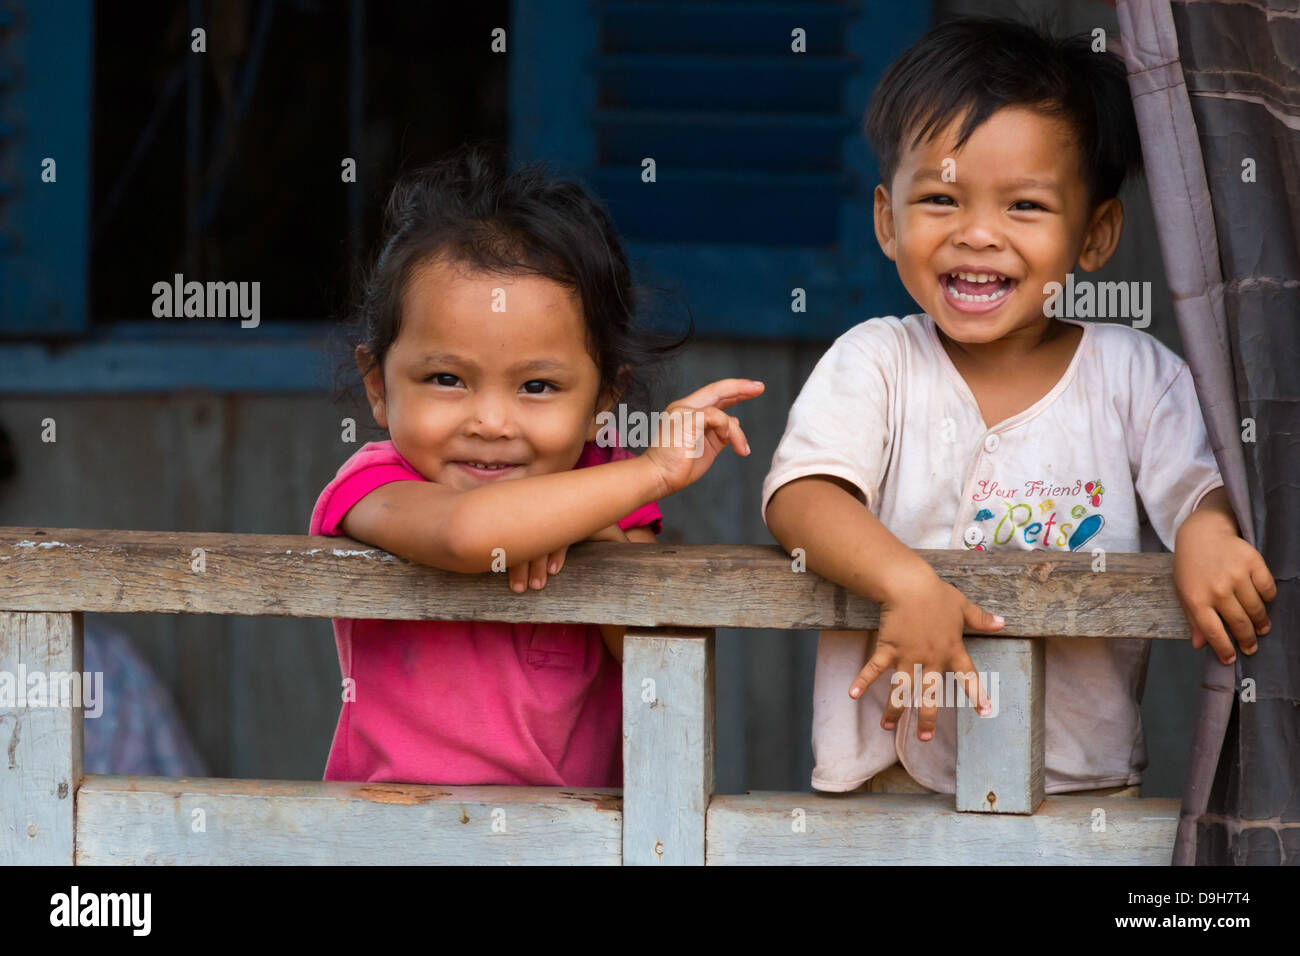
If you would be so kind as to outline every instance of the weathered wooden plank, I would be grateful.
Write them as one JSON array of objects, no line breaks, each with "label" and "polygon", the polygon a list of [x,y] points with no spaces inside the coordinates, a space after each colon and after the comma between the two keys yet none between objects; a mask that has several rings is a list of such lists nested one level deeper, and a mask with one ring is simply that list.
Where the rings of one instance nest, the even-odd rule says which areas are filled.
[{"label": "weathered wooden plank", "polygon": [[87,775],[78,794],[77,863],[81,865],[126,864],[208,864],[231,865],[329,864],[388,865],[453,864],[556,864],[619,865],[622,818],[619,790],[512,787],[440,787],[389,783],[307,782],[107,776]]},{"label": "weathered wooden plank", "polygon": [[[511,593],[502,574],[462,575],[421,566],[345,538],[294,536],[68,529],[0,528],[0,605],[11,609],[329,617],[608,623],[642,627],[664,626],[799,629],[862,629],[878,626],[878,606],[812,573],[792,570],[792,560],[776,546],[583,543],[570,548],[564,569],[540,591]],[[1093,572],[1088,554],[918,551],[946,581],[979,598],[982,607],[1007,617],[1009,636],[1188,638],[1187,625],[1172,586],[1172,557],[1158,554],[1110,554],[1105,572]],[[191,570],[196,549],[203,549],[204,571]]]},{"label": "weathered wooden plank", "polygon": [[985,691],[995,703],[994,716],[981,717],[971,705],[957,707],[956,805],[958,810],[992,813],[1032,814],[1044,798],[1045,722],[1045,686],[1044,645],[1041,639],[1004,639],[968,636],[964,643],[982,680],[987,678]]},{"label": "weathered wooden plank", "polygon": [[705,861],[705,815],[714,787],[714,727],[715,723],[714,634],[711,630],[666,632],[631,628],[625,634],[623,665],[623,745],[624,803],[623,858],[624,865],[703,865]]},{"label": "weathered wooden plank", "polygon": [[75,796],[82,774],[83,746],[83,658],[82,614],[43,614],[0,611],[0,864],[72,865],[74,858]]},{"label": "weathered wooden plank", "polygon": [[708,865],[766,864],[807,865],[967,865],[1016,864],[1093,865],[1168,865],[1171,857],[1180,800],[1049,795],[1034,815],[970,814],[956,811],[952,795],[766,793],[714,796],[708,811]]}]

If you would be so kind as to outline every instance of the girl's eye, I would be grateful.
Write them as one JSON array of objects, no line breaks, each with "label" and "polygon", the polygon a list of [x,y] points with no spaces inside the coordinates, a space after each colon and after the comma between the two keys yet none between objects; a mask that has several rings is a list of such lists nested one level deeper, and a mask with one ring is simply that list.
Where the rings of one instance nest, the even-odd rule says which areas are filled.
[{"label": "girl's eye", "polygon": [[[926,197],[920,201],[923,203],[933,203],[939,205],[955,204],[950,196],[940,194]],[[943,200],[947,202],[935,202],[939,200]]]},{"label": "girl's eye", "polygon": [[449,387],[453,387],[459,381],[458,376],[450,373],[433,373],[425,378],[425,382],[437,380],[437,384]]},{"label": "girl's eye", "polygon": [[[549,388],[558,390],[558,387],[552,383],[542,380],[531,380],[523,384],[523,388],[529,394],[545,394],[545,389]],[[530,386],[541,386],[538,388],[530,388]]]},{"label": "girl's eye", "polygon": [[1020,209],[1017,207],[1026,206],[1030,207],[1033,209],[1045,209],[1042,205],[1036,202],[1027,200],[1021,200],[1013,204],[1013,209],[1020,211],[1032,211],[1029,209]]}]

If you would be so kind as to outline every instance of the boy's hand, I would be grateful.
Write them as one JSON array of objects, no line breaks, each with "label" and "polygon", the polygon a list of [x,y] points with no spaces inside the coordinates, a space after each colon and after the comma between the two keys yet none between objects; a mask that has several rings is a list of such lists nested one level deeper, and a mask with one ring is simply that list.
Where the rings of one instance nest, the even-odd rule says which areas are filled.
[{"label": "boy's hand", "polygon": [[1274,600],[1277,594],[1275,582],[1261,555],[1234,531],[1231,523],[1220,520],[1218,515],[1197,510],[1186,519],[1177,533],[1174,556],[1174,587],[1191,628],[1193,648],[1200,648],[1209,642],[1224,665],[1234,663],[1236,654],[1227,630],[1231,631],[1243,653],[1253,655],[1258,648],[1257,634],[1262,635],[1272,629],[1263,602]]},{"label": "boy's hand", "polygon": [[[526,590],[530,583],[533,588],[539,590],[544,587],[549,575],[557,574],[562,567],[567,553],[567,545],[545,556],[508,568],[508,585],[514,592],[521,593]],[[598,531],[585,540],[605,540],[628,543],[628,536],[615,524]]]},{"label": "boy's hand", "polygon": [[[906,677],[911,691],[904,695],[905,705],[920,697],[924,687],[911,687],[915,665],[920,663],[923,679],[928,673],[948,671],[965,675],[962,682],[969,701],[978,702],[978,712],[985,716],[992,709],[978,679],[974,665],[964,647],[961,636],[964,629],[993,632],[1005,626],[1003,620],[976,606],[957,589],[932,572],[927,576],[910,575],[898,584],[881,603],[880,623],[875,652],[848,690],[855,700],[880,676],[892,670],[901,671]],[[917,738],[924,741],[932,739],[937,720],[937,706],[921,705]],[[882,717],[881,729],[894,730],[902,711],[891,694],[891,700]]]},{"label": "boy's hand", "polygon": [[729,443],[742,457],[750,454],[750,447],[738,420],[722,410],[759,395],[764,387],[763,383],[745,379],[727,379],[714,382],[671,404],[662,415],[654,444],[640,457],[657,468],[662,486],[659,497],[666,497],[693,483],[706,473],[721,450]]}]

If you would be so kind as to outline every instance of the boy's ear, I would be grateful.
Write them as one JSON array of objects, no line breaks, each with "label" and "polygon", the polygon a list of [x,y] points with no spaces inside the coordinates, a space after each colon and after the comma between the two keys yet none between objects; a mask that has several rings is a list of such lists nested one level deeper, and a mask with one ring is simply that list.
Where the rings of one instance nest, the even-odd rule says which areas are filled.
[{"label": "boy's ear", "polygon": [[1116,248],[1122,231],[1123,219],[1123,208],[1119,198],[1111,198],[1101,203],[1092,215],[1078,259],[1079,267],[1089,272],[1097,270],[1110,259]]},{"label": "boy's ear", "polygon": [[883,184],[878,184],[874,192],[874,220],[876,237],[883,253],[891,260],[896,260],[895,226],[890,196]]},{"label": "boy's ear", "polygon": [[367,395],[367,400],[378,428],[387,430],[386,403],[382,369],[378,363],[371,367],[371,355],[363,345],[357,345],[354,355],[359,371],[362,375]]}]

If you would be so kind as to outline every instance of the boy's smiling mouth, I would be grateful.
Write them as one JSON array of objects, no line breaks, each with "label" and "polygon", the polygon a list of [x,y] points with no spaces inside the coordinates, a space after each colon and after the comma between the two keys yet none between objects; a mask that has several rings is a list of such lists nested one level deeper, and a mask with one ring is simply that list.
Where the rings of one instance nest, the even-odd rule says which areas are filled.
[{"label": "boy's smiling mouth", "polygon": [[1017,280],[986,267],[962,266],[939,275],[939,281],[945,300],[956,310],[969,313],[985,313],[1000,307],[1010,296],[1017,284]]}]

